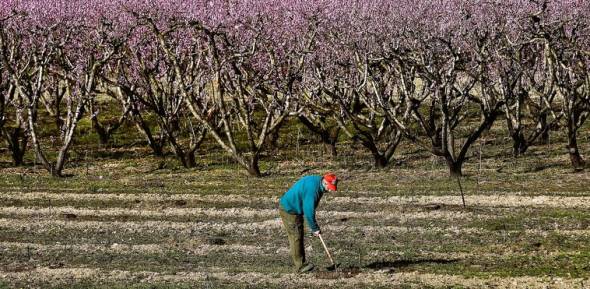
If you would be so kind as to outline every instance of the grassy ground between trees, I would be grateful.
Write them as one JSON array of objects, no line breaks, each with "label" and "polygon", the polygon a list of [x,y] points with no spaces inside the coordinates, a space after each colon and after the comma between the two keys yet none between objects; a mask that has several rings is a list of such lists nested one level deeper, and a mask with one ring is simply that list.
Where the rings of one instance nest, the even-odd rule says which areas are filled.
[{"label": "grassy ground between trees", "polygon": [[[590,172],[572,172],[562,142],[557,139],[553,145],[533,147],[524,157],[515,160],[509,156],[510,145],[507,139],[477,143],[464,169],[466,175],[462,180],[467,206],[463,209],[457,180],[448,178],[445,163],[408,144],[402,146],[393,166],[383,170],[370,169],[371,159],[359,146],[346,142],[339,146],[341,155],[333,160],[321,151],[321,146],[313,143],[294,146],[285,140],[286,149],[268,153],[261,167],[270,175],[259,179],[250,177],[217,149],[199,156],[200,167],[192,170],[183,169],[171,155],[160,160],[119,134],[119,143],[110,148],[90,146],[91,139],[82,139],[72,153],[73,160],[65,172],[71,176],[61,179],[52,178],[32,163],[20,168],[9,167],[7,154],[3,154],[0,184],[0,288],[358,288],[590,288]],[[300,175],[333,171],[341,177],[340,192],[325,196],[319,208],[318,220],[335,258],[342,267],[359,269],[357,275],[334,279],[323,273],[292,275],[286,240],[276,209],[278,198]],[[321,268],[329,265],[318,239],[307,239],[306,246],[310,260]],[[583,133],[582,152],[589,151],[587,136]]]}]

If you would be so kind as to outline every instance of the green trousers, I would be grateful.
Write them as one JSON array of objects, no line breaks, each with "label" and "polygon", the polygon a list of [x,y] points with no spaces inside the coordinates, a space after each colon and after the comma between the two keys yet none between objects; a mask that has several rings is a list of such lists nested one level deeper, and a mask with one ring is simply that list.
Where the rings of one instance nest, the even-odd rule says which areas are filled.
[{"label": "green trousers", "polygon": [[292,259],[294,263],[295,271],[298,271],[306,265],[304,245],[304,224],[303,215],[296,215],[287,213],[280,205],[279,207],[279,212],[288,237],[290,249],[290,254]]}]

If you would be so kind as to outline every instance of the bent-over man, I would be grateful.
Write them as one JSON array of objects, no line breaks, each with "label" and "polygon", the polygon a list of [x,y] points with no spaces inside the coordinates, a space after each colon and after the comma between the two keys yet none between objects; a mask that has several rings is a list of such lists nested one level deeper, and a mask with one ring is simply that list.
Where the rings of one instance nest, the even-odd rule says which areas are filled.
[{"label": "bent-over man", "polygon": [[319,236],[321,232],[316,220],[315,211],[325,191],[337,191],[337,177],[332,173],[328,173],[323,176],[315,175],[305,176],[300,179],[280,198],[279,207],[280,215],[288,236],[290,248],[290,254],[293,260],[296,272],[301,273],[309,272],[314,269],[313,264],[306,262],[304,246],[304,231],[303,224],[305,220],[314,236]]}]

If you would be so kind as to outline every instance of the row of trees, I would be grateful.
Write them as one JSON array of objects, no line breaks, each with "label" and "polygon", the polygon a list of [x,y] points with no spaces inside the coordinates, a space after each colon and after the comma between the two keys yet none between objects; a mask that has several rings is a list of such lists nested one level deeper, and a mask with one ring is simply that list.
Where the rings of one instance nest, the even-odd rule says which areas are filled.
[{"label": "row of trees", "polygon": [[[584,167],[577,143],[577,133],[590,113],[590,80],[589,5],[575,1],[502,1],[435,1],[431,3],[376,1],[367,4],[362,1],[209,1],[146,3],[129,1],[94,4],[82,0],[40,4],[8,3],[0,14],[0,130],[16,165],[22,164],[26,149],[33,148],[37,158],[53,176],[61,176],[79,122],[86,116],[104,144],[125,121],[135,125],[156,155],[162,155],[168,145],[185,168],[195,167],[195,154],[207,135],[253,176],[260,176],[259,162],[262,152],[280,136],[279,131],[288,118],[295,118],[319,136],[332,155],[337,155],[336,143],[342,134],[362,144],[372,154],[376,168],[389,165],[401,141],[408,141],[446,160],[451,175],[459,176],[471,146],[498,121],[504,122],[513,142],[514,157],[524,154],[532,144],[547,142],[551,129],[566,129],[568,154],[575,169]],[[101,103],[106,97],[120,109],[106,111]]]}]

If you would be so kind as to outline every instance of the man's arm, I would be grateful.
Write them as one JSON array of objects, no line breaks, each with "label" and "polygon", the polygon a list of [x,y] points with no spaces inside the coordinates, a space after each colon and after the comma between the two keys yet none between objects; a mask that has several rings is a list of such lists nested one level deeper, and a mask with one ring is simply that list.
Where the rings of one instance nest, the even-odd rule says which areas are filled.
[{"label": "man's arm", "polygon": [[303,202],[303,206],[304,216],[312,232],[316,235],[321,231],[317,223],[316,218],[316,211],[315,213],[316,205],[318,200],[317,195],[313,192],[306,192]]}]

